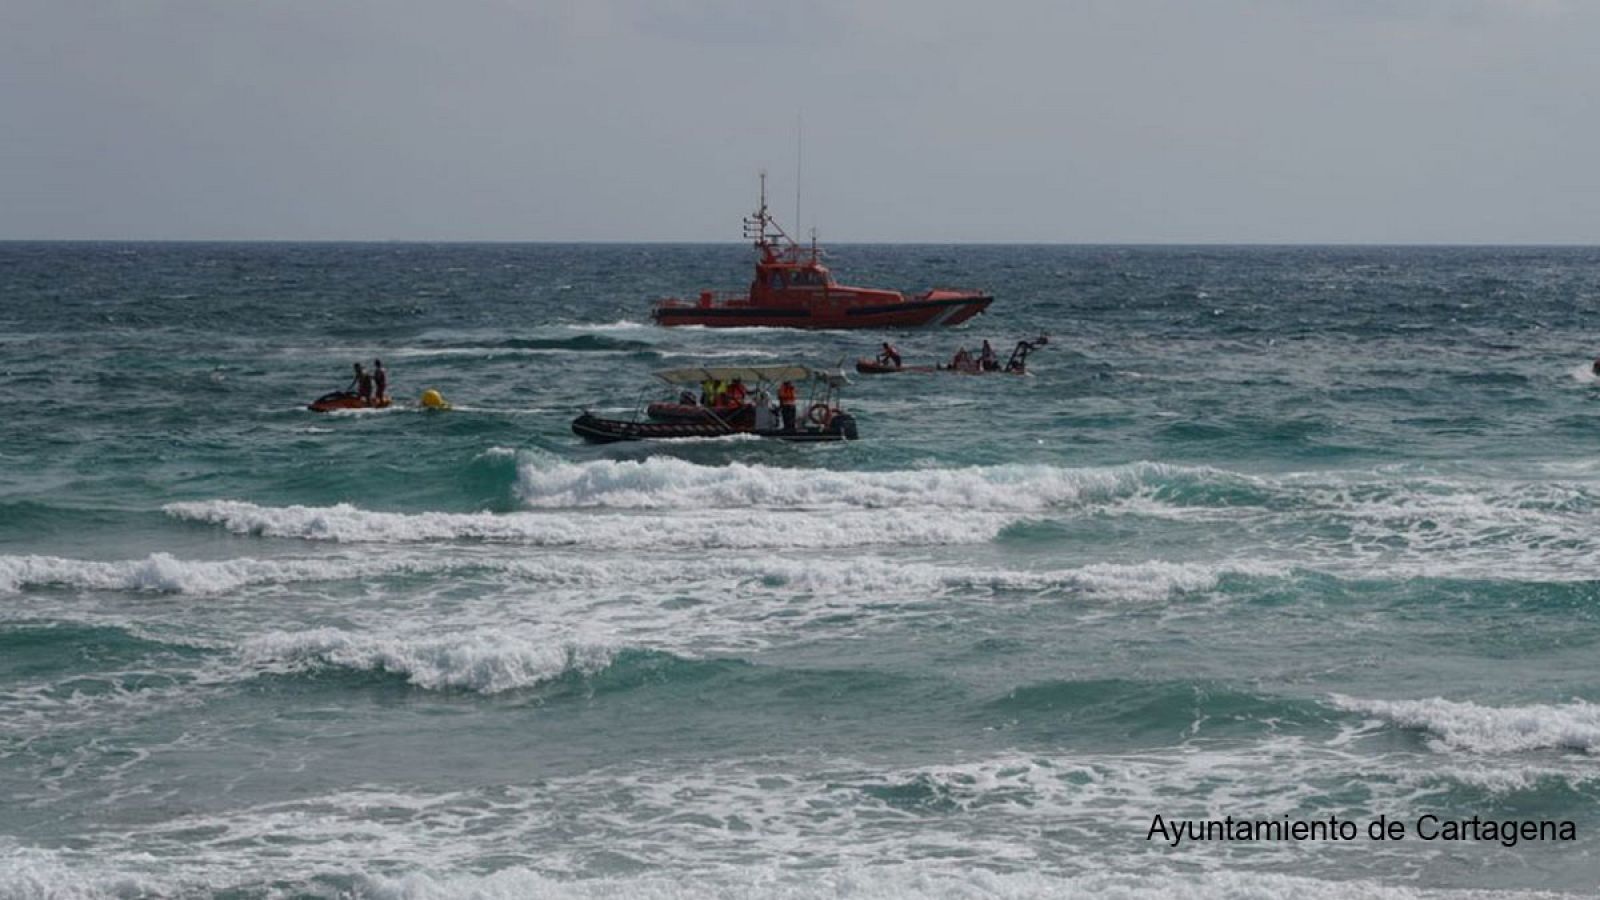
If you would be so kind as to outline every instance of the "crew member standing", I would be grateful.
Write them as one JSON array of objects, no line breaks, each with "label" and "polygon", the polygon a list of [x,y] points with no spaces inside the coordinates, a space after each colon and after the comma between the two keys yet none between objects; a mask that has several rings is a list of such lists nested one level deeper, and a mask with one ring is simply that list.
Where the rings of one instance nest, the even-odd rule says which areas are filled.
[{"label": "crew member standing", "polygon": [[373,386],[372,378],[363,368],[361,364],[358,362],[353,364],[354,377],[347,391],[354,389],[364,405],[371,405]]},{"label": "crew member standing", "polygon": [[387,374],[380,360],[374,359],[374,367],[372,375],[375,400],[380,403],[387,399]]},{"label": "crew member standing", "polygon": [[791,381],[783,381],[779,387],[778,396],[781,417],[784,431],[789,432],[795,431],[797,415],[796,400],[796,390]]}]

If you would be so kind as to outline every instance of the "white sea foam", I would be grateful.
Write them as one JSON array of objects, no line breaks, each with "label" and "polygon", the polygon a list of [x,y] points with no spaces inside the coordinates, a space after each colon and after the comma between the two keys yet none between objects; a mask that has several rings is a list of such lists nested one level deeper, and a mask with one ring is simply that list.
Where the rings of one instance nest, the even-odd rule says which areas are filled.
[{"label": "white sea foam", "polygon": [[1073,569],[1025,570],[949,566],[927,563],[898,563],[869,559],[837,559],[824,566],[801,560],[769,560],[754,564],[737,561],[712,565],[714,569],[821,593],[845,592],[872,595],[928,594],[957,589],[1046,593],[1063,592],[1108,599],[1139,601],[1159,600],[1172,594],[1214,589],[1223,576],[1280,577],[1290,574],[1289,567],[1244,561],[1213,563],[1174,563],[1159,561],[1126,564],[1096,563]]},{"label": "white sea foam", "polygon": [[454,900],[458,898],[505,898],[653,900],[763,898],[774,900],[925,900],[1043,900],[1049,898],[1112,900],[1276,900],[1289,896],[1311,900],[1503,900],[1561,896],[1556,894],[1495,891],[1433,891],[1370,881],[1321,880],[1299,876],[1254,872],[1217,872],[1190,874],[1127,873],[1113,872],[1073,876],[996,872],[974,867],[896,864],[807,871],[804,876],[776,869],[753,868],[691,878],[656,875],[574,880],[554,878],[524,869],[510,869],[488,875],[437,876],[418,873],[398,878],[373,877],[365,881],[361,892],[383,900]]},{"label": "white sea foam", "polygon": [[[516,865],[490,873],[420,868],[403,875],[369,874],[358,860],[323,869],[322,876],[349,873],[354,879],[348,895],[356,900],[614,900],[744,900],[755,896],[777,900],[1042,900],[1090,898],[1100,900],[1270,900],[1291,896],[1316,900],[1546,900],[1569,896],[1540,892],[1423,889],[1374,881],[1324,880],[1295,875],[1246,871],[1191,873],[1113,871],[1069,876],[1024,872],[1003,872],[954,864],[916,863],[809,868],[801,873],[763,865],[728,867],[712,872],[661,873],[591,878],[562,877]],[[20,850],[0,860],[0,900],[100,900],[111,897],[201,895],[219,893],[279,893],[312,873],[264,870],[259,863],[233,868],[209,866],[163,876],[146,873],[154,861],[88,859],[58,851]],[[322,894],[308,882],[302,886],[307,894]]]},{"label": "white sea foam", "polygon": [[622,319],[607,323],[578,323],[562,326],[564,328],[581,332],[588,331],[631,331],[643,329],[655,329],[653,323]]},{"label": "white sea foam", "polygon": [[268,633],[245,641],[238,652],[246,665],[267,670],[297,670],[328,666],[361,671],[377,671],[404,675],[410,683],[430,690],[463,689],[488,694],[530,687],[571,673],[592,674],[610,665],[616,651],[612,646],[528,633],[484,632],[411,638],[353,633],[332,627],[304,631]]},{"label": "white sea foam", "polygon": [[1375,700],[1333,695],[1331,699],[1341,709],[1368,714],[1400,727],[1423,729],[1435,736],[1432,742],[1437,748],[1490,753],[1504,753],[1548,749],[1570,749],[1593,753],[1600,749],[1600,706],[1579,700],[1560,705],[1534,705],[1502,707],[1483,706],[1476,703],[1435,698],[1419,700]]},{"label": "white sea foam", "polygon": [[692,585],[710,589],[878,597],[926,596],[954,591],[1069,593],[1108,599],[1157,600],[1176,593],[1210,590],[1225,576],[1281,577],[1291,574],[1287,567],[1248,562],[1196,563],[1145,562],[1124,564],[1098,563],[1078,568],[1039,570],[992,568],[885,559],[875,556],[837,556],[824,562],[778,554],[712,556],[687,565],[680,559],[639,558],[603,559],[560,553],[529,557],[477,554],[410,555],[390,552],[282,559],[183,560],[162,552],[141,560],[101,561],[42,556],[0,556],[0,592],[45,587],[219,595],[258,585],[348,581],[403,575],[479,577],[510,585],[531,584],[584,591],[657,584],[675,591]]},{"label": "white sea foam", "polygon": [[0,590],[16,591],[26,587],[60,586],[91,589],[204,594],[221,594],[252,584],[336,580],[430,568],[417,562],[352,558],[301,560],[272,560],[243,558],[215,561],[181,560],[167,553],[155,553],[142,560],[96,561],[33,555],[21,556],[0,556]]},{"label": "white sea foam", "polygon": [[[94,863],[67,858],[64,854],[14,846],[0,841],[0,900],[106,900],[110,898],[174,896],[181,891],[178,885],[165,879],[138,873],[133,865],[121,870],[116,864]],[[199,886],[190,885],[188,890],[193,891]]]},{"label": "white sea foam", "polygon": [[687,512],[668,517],[628,514],[494,513],[395,513],[367,511],[345,503],[329,507],[268,507],[240,501],[213,501],[170,503],[162,509],[175,518],[218,525],[239,534],[346,542],[393,543],[460,539],[519,543],[543,546],[606,549],[734,548],[826,548],[877,545],[932,545],[988,542],[1014,519],[993,513],[973,513],[959,519],[884,515],[863,511],[843,511],[824,516],[749,510],[735,517],[718,510]]},{"label": "white sea foam", "polygon": [[948,510],[1035,511],[1127,494],[1151,482],[1174,478],[1232,478],[1217,470],[1150,463],[1094,468],[1024,465],[884,471],[880,472],[788,469],[757,464],[700,465],[667,457],[654,457],[641,461],[593,461],[580,463],[529,461],[520,465],[516,492],[530,506],[545,508],[691,509],[708,507],[774,509],[921,507]]},{"label": "white sea foam", "polygon": [[[1140,755],[1114,754],[1056,759],[1010,753],[966,762],[885,771],[848,760],[781,759],[604,769],[532,782],[443,792],[367,787],[213,812],[93,834],[94,855],[74,854],[82,878],[118,864],[181,858],[181,877],[222,888],[348,873],[356,875],[356,896],[407,897],[842,897],[1322,897],[1401,898],[1434,896],[1411,888],[1304,876],[1349,871],[1349,862],[1393,854],[1403,872],[1449,850],[1380,843],[1325,844],[1202,842],[1153,858],[1150,845],[1117,839],[1117,821],[1140,830],[1157,810],[1170,817],[1207,818],[1220,809],[1272,818],[1342,794],[1353,776],[1374,789],[1366,801],[1401,816],[1412,792],[1381,762],[1289,738],[1275,738],[1253,748],[1189,747]],[[592,878],[595,859],[620,856],[654,875]],[[369,876],[366,860],[426,860],[426,868]],[[485,856],[529,861],[485,876],[480,872]],[[1366,806],[1327,808],[1342,818],[1363,816]],[[1294,865],[1297,876],[1261,872],[1262,865]],[[1448,898],[1520,896],[1461,892]],[[1193,866],[1180,874],[1151,866]]]}]

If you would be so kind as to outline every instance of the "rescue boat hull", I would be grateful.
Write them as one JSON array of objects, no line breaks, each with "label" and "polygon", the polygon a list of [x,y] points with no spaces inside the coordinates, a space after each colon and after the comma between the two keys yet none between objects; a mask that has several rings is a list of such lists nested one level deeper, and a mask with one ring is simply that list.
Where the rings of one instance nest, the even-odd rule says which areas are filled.
[{"label": "rescue boat hull", "polygon": [[969,294],[965,295],[911,299],[892,302],[853,305],[832,305],[822,302],[801,306],[752,305],[747,302],[733,301],[718,305],[691,305],[666,302],[656,306],[652,313],[655,323],[664,326],[696,325],[717,328],[758,327],[820,329],[909,328],[955,326],[983,312],[994,300],[989,295]]},{"label": "rescue boat hull", "polygon": [[881,363],[870,359],[863,358],[857,360],[856,367],[857,373],[870,375],[908,373],[919,374],[942,373],[966,375],[1001,375],[1028,376],[1028,372],[1024,370],[1006,369],[956,368],[942,364],[935,366],[905,366],[897,367]]},{"label": "rescue boat hull", "polygon": [[605,419],[585,412],[572,422],[572,432],[586,441],[599,444],[633,441],[723,437],[738,434],[748,434],[763,438],[795,442],[826,442],[858,439],[854,418],[846,414],[835,415],[824,429],[798,429],[794,431],[741,429],[728,427],[724,425],[689,422],[645,422]]}]

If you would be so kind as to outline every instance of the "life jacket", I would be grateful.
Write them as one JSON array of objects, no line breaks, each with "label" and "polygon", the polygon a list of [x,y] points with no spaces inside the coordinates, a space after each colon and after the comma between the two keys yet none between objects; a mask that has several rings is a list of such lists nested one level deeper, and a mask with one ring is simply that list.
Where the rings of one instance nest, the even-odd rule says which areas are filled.
[{"label": "life jacket", "polygon": [[747,396],[747,392],[742,383],[732,383],[728,389],[728,397],[732,405],[743,405]]},{"label": "life jacket", "polygon": [[792,406],[796,404],[796,390],[792,384],[786,383],[779,386],[778,397],[780,405]]}]

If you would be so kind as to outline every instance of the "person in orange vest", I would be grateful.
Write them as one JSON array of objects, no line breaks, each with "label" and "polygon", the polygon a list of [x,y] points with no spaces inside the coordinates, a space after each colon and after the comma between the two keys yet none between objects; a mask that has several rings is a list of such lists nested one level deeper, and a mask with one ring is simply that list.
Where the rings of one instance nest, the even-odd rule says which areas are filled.
[{"label": "person in orange vest", "polygon": [[747,397],[747,391],[741,379],[735,376],[728,388],[727,394],[729,405],[737,408],[745,405]]},{"label": "person in orange vest", "polygon": [[797,412],[796,402],[797,398],[795,386],[789,381],[783,381],[779,387],[778,392],[779,407],[784,431],[789,432],[795,431]]}]

